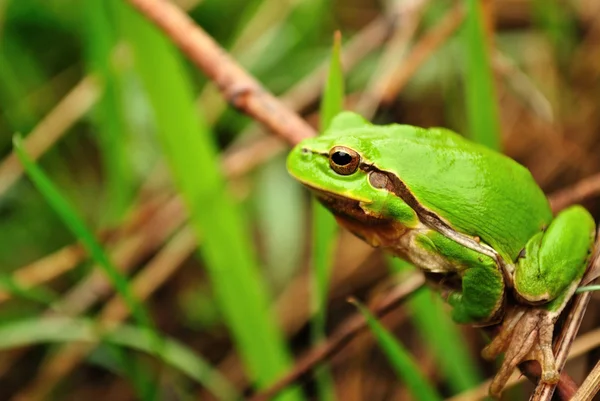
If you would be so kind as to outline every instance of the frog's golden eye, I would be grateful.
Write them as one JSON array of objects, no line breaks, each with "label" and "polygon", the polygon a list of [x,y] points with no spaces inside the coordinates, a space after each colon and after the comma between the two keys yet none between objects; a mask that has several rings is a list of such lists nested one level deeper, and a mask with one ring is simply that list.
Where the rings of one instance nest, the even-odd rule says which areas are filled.
[{"label": "frog's golden eye", "polygon": [[360,158],[359,154],[355,151],[351,149],[344,147],[340,146],[336,146],[331,149],[329,153],[329,157],[330,167],[337,173],[341,175],[349,175],[355,172],[358,167],[360,162]]}]

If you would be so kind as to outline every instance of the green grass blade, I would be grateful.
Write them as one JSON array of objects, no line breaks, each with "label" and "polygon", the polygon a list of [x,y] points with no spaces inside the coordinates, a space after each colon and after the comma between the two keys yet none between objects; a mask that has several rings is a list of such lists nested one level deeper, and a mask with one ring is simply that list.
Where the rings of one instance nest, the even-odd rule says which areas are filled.
[{"label": "green grass blade", "polygon": [[[148,313],[140,302],[135,298],[126,277],[122,275],[112,263],[96,239],[75,210],[45,174],[32,160],[26,153],[19,136],[15,136],[13,140],[15,150],[27,174],[37,188],[48,203],[60,217],[64,223],[79,240],[104,273],[131,311],[133,316],[140,325],[150,328],[152,324]],[[156,392],[154,387],[142,387],[138,385],[145,380],[132,365],[131,368],[136,388],[142,391],[141,398],[145,400],[152,400]],[[148,335],[156,340],[152,330],[148,330]],[[161,345],[154,340],[154,344],[157,348]],[[123,359],[123,363],[128,363],[128,359]]]},{"label": "green grass blade", "polygon": [[329,126],[333,118],[343,110],[345,92],[344,85],[344,78],[341,60],[341,34],[338,30],[334,36],[334,41],[332,51],[330,64],[320,109],[320,130],[322,134]]},{"label": "green grass blade", "polygon": [[[449,386],[455,394],[474,387],[482,381],[481,376],[460,332],[457,325],[451,319],[443,307],[440,297],[428,288],[423,288],[406,301],[406,306],[411,312],[413,322],[427,346],[432,352]],[[415,269],[411,264],[400,259],[389,257],[388,261],[389,265],[394,272],[402,272]]]},{"label": "green grass blade", "polygon": [[426,401],[441,401],[443,398],[438,394],[436,390],[423,376],[420,372],[418,367],[411,357],[407,350],[394,338],[392,334],[385,329],[375,317],[371,314],[369,310],[358,302],[354,302],[367,321],[368,325],[390,363],[400,379],[402,379],[413,396],[415,400]]},{"label": "green grass blade", "polygon": [[534,0],[531,5],[533,9],[534,22],[544,31],[551,43],[557,56],[557,60],[561,66],[566,67],[572,62],[572,57],[573,49],[576,49],[578,38],[576,17],[573,14],[573,10],[569,3],[539,0]]},{"label": "green grass blade", "polygon": [[46,306],[50,306],[52,302],[56,300],[57,298],[56,294],[44,287],[26,287],[17,282],[11,275],[1,274],[0,272],[0,289],[10,294],[14,297],[18,297],[42,304]]},{"label": "green grass blade", "polygon": [[469,130],[468,134],[475,141],[495,150],[499,150],[501,146],[500,125],[490,57],[484,23],[483,7],[481,0],[467,0],[467,13],[463,35],[464,46],[467,60],[464,80],[466,87],[466,108]]},{"label": "green grass blade", "polygon": [[[194,104],[192,88],[180,56],[172,45],[149,23],[127,6],[123,11],[123,26],[134,52],[136,65],[154,111],[159,140],[175,181],[190,213],[191,224],[198,238],[205,238],[200,251],[225,320],[231,331],[238,350],[251,377],[259,388],[266,386],[284,373],[291,366],[291,359],[286,348],[283,335],[275,323],[268,309],[268,293],[259,275],[248,226],[239,208],[226,189],[226,183],[220,169],[219,157],[211,132],[200,119]],[[278,399],[293,400],[300,399],[299,393],[289,389]]]},{"label": "green grass blade", "polygon": [[129,161],[129,153],[127,147],[130,138],[126,121],[123,100],[124,89],[119,72],[115,66],[113,54],[117,39],[111,19],[111,8],[116,7],[115,0],[90,0],[83,3],[86,32],[87,68],[104,82],[104,91],[95,109],[93,121],[97,131],[95,136],[99,142],[106,189],[105,193],[107,209],[103,215],[106,224],[112,225],[121,218],[129,205],[133,195],[132,178],[133,169]]},{"label": "green grass blade", "polygon": [[584,286],[577,288],[576,293],[580,293],[592,291],[600,291],[600,285],[591,285],[587,286]]},{"label": "green grass blade", "polygon": [[45,174],[32,160],[26,153],[19,136],[15,136],[13,140],[15,150],[27,174],[42,195],[70,230],[77,237],[89,254],[101,268],[117,291],[123,298],[136,320],[143,326],[150,326],[150,317],[143,307],[134,296],[127,280],[112,263],[96,239],[75,210]]},{"label": "green grass blade", "polygon": [[[326,314],[329,282],[334,253],[339,231],[338,226],[332,214],[317,201],[313,199],[313,227],[312,264],[313,268],[312,275],[313,284],[312,289],[312,295],[314,316],[311,328],[313,342],[318,344],[325,336]],[[344,80],[340,57],[341,39],[340,32],[335,33],[330,65],[320,110],[320,131],[324,132],[330,124],[333,117],[342,111],[344,98]],[[332,379],[327,369],[323,367],[317,370],[316,377],[318,385],[319,397],[322,401],[335,399],[334,394]]]},{"label": "green grass blade", "polygon": [[163,346],[158,353],[146,329],[128,325],[123,325],[108,334],[98,332],[98,325],[94,321],[86,319],[75,319],[60,317],[41,318],[36,316],[28,319],[6,323],[0,326],[0,350],[6,350],[43,343],[66,343],[81,342],[94,344],[102,341],[109,344],[141,351],[153,356],[206,387],[221,400],[233,400],[240,397],[234,387],[207,362],[190,349],[175,340],[164,337],[159,338]]},{"label": "green grass blade", "polygon": [[[7,35],[0,39],[0,109],[2,117],[7,119],[13,130],[27,132],[33,128],[39,117],[37,110],[29,97],[31,89],[36,87],[46,80],[37,64],[37,60],[30,53],[24,44],[12,35]],[[7,140],[11,137],[1,139]]]}]

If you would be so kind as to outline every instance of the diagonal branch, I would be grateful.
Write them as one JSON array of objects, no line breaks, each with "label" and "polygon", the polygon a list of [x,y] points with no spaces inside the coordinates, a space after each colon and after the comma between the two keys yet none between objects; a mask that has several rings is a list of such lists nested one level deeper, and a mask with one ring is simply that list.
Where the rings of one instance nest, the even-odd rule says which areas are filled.
[{"label": "diagonal branch", "polygon": [[210,79],[214,81],[228,102],[261,123],[270,130],[293,145],[308,137],[316,135],[314,129],[264,88],[231,58],[227,55],[223,49],[184,12],[166,0],[126,0],[153,22],[184,52],[189,59],[207,75]]},{"label": "diagonal branch", "polygon": [[[307,374],[320,363],[331,357],[342,349],[358,334],[364,330],[367,326],[364,316],[356,314],[345,322],[325,343],[310,350],[304,357],[299,360],[291,371],[268,388],[250,398],[249,401],[265,401],[270,400],[274,397],[281,391]],[[374,315],[380,318],[394,310],[400,305],[411,295],[425,284],[424,277],[422,274],[415,273],[410,276],[371,309]]]},{"label": "diagonal branch", "polygon": [[[585,292],[576,296],[568,316],[556,341],[555,347],[556,360],[557,368],[561,371],[565,365],[571,345],[578,331],[588,304],[591,298],[591,292]],[[596,235],[596,241],[593,255],[588,265],[587,273],[582,280],[582,283],[586,284],[596,278],[591,276],[596,274],[597,269],[600,262],[600,228]],[[554,385],[539,383],[529,401],[550,401],[555,389]],[[562,399],[573,399],[574,393],[565,394],[559,389]]]}]

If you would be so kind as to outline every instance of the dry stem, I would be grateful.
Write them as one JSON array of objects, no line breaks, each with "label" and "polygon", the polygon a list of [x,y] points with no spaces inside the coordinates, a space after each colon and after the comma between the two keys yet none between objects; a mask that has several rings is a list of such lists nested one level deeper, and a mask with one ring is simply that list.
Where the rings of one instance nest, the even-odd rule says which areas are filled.
[{"label": "dry stem", "polygon": [[135,7],[167,34],[170,38],[209,78],[215,82],[229,103],[252,117],[266,126],[269,130],[285,139],[290,144],[296,144],[305,138],[315,136],[315,131],[302,119],[261,86],[256,80],[247,73],[208,35],[186,14],[174,5],[164,0],[127,0]]},{"label": "dry stem", "polygon": [[[271,399],[288,386],[298,380],[309,372],[321,362],[331,357],[342,349],[352,339],[359,333],[367,327],[366,322],[363,316],[357,314],[347,321],[332,335],[328,339],[325,343],[312,349],[302,358],[298,361],[290,372],[276,382],[270,387],[254,395],[249,401],[266,401]],[[379,318],[383,317],[395,309],[406,300],[406,298],[412,294],[426,283],[422,274],[415,273],[410,276],[377,304],[372,309],[373,314]]]}]

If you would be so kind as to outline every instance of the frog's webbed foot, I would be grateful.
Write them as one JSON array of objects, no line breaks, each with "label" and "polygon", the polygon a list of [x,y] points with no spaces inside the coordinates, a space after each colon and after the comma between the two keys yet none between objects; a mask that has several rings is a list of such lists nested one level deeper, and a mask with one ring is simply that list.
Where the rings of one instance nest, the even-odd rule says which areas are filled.
[{"label": "frog's webbed foot", "polygon": [[490,396],[498,398],[501,392],[513,371],[520,363],[529,360],[534,360],[539,362],[542,369],[541,381],[545,383],[557,383],[559,379],[559,374],[557,370],[554,355],[552,349],[552,339],[555,320],[554,314],[544,309],[532,307],[515,307],[510,310],[506,316],[500,331],[487,347],[482,350],[482,355],[485,359],[494,360],[500,353],[504,352],[505,356],[501,366],[490,386]]}]

